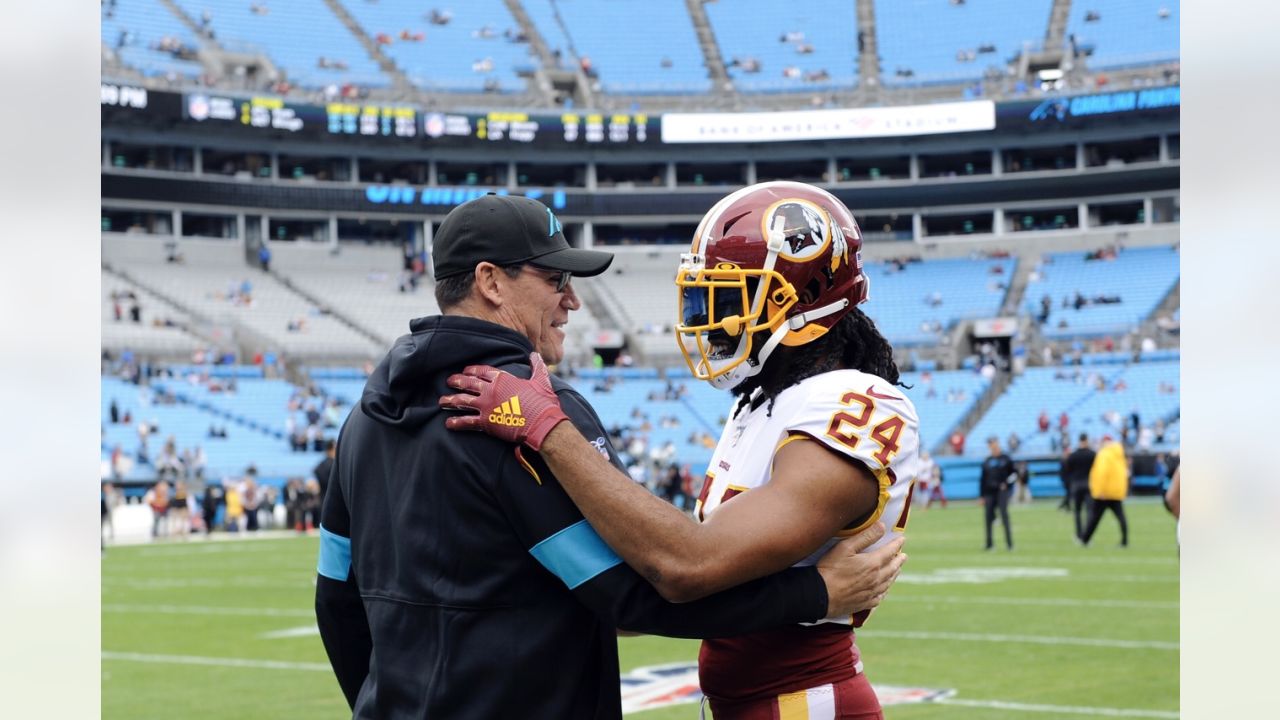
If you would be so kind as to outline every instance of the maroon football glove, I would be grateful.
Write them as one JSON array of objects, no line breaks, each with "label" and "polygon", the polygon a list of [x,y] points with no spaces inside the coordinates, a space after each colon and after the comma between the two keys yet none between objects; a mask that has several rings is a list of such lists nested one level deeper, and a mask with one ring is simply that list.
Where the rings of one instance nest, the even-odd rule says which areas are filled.
[{"label": "maroon football glove", "polygon": [[467,430],[480,431],[505,441],[524,444],[535,451],[539,450],[547,434],[561,421],[568,420],[550,383],[546,367],[538,353],[530,354],[532,377],[525,380],[489,366],[467,366],[461,374],[451,375],[447,380],[448,386],[464,392],[441,397],[439,403],[444,408],[477,412],[446,418],[446,427],[452,430]]}]

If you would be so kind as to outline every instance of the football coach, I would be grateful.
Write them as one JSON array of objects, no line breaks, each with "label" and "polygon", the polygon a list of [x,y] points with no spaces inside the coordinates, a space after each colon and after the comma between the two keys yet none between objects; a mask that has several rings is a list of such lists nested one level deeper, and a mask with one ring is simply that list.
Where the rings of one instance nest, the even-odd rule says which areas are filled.
[{"label": "football coach", "polygon": [[[839,544],[814,567],[792,568],[692,602],[673,604],[621,560],[588,524],[535,451],[553,424],[529,429],[528,451],[485,435],[448,432],[438,398],[451,392],[445,378],[469,365],[485,364],[528,379],[534,350],[553,365],[561,360],[568,314],[582,307],[571,278],[598,276],[608,268],[613,254],[571,248],[551,209],[532,199],[491,194],[466,202],[448,214],[434,238],[435,293],[442,315],[415,319],[376,367],[340,433],[322,519],[315,610],[323,643],[354,718],[622,718],[616,638],[619,630],[692,638],[729,636],[868,609],[889,589],[904,558],[896,544],[858,556],[884,532],[880,526]],[[597,415],[571,387],[554,376],[551,384],[568,419],[621,469]],[[499,421],[518,425],[539,411],[511,402],[492,409]]]}]

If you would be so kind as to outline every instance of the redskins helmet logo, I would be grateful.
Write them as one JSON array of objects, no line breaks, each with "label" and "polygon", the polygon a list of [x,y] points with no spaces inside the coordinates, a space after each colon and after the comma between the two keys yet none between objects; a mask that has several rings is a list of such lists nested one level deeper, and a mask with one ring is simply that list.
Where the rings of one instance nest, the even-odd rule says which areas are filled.
[{"label": "redskins helmet logo", "polygon": [[797,199],[788,199],[774,204],[764,216],[766,237],[771,233],[782,232],[785,246],[779,254],[792,261],[805,262],[821,254],[832,239],[831,225],[826,213],[820,208],[807,200]]}]

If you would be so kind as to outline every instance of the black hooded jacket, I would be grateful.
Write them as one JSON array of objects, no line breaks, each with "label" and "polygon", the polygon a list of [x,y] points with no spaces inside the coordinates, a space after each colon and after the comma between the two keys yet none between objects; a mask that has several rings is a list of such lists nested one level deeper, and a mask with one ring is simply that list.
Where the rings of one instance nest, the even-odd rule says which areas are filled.
[{"label": "black hooded jacket", "polygon": [[[488,364],[528,378],[530,342],[520,334],[491,323],[455,315],[415,319],[369,378],[360,405],[352,410],[339,436],[336,461],[323,511],[315,609],[324,645],[355,718],[621,718],[616,628],[681,637],[729,636],[820,618],[826,611],[827,591],[815,568],[794,568],[698,601],[677,605],[668,603],[609,549],[590,527],[537,454],[481,434],[446,431],[438,397],[451,392],[444,379],[470,364]],[[595,413],[573,389],[554,375],[551,380],[566,414],[585,437],[622,468]]]}]

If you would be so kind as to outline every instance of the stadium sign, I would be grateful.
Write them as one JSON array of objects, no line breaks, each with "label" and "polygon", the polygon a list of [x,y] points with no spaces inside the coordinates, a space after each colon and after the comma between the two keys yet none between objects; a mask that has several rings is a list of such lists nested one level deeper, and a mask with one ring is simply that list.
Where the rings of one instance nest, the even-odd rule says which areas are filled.
[{"label": "stadium sign", "polygon": [[661,135],[663,143],[736,143],[870,138],[985,131],[995,130],[995,105],[991,100],[894,107],[832,109],[801,111],[732,113],[668,113],[661,117]]},{"label": "stadium sign", "polygon": [[998,108],[998,125],[1000,130],[1040,131],[1045,130],[1077,130],[1104,122],[1116,123],[1171,119],[1176,120],[1180,113],[1180,86],[1163,87],[1058,97],[1002,103]]},{"label": "stadium sign", "polygon": [[[511,193],[505,188],[469,187],[426,187],[420,188],[404,185],[372,185],[365,188],[364,199],[367,203],[378,205],[412,205],[452,207],[482,196],[489,193],[505,196]],[[567,196],[565,190],[555,190],[549,195],[538,189],[531,189],[521,194],[525,197],[539,200],[558,210],[565,208]]]}]

